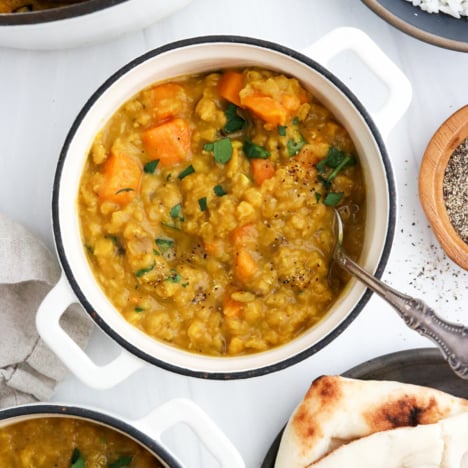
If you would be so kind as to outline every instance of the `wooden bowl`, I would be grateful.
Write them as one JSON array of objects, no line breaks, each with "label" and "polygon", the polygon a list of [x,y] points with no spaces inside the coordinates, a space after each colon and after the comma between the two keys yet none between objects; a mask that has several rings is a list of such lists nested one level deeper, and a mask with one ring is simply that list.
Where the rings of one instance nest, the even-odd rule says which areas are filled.
[{"label": "wooden bowl", "polygon": [[436,236],[442,247],[448,256],[461,267],[468,270],[468,244],[463,241],[454,228],[447,212],[443,194],[443,185],[445,170],[452,154],[455,150],[468,136],[468,105],[455,112],[441,125],[430,141],[424,154],[419,173],[419,195],[422,206]]}]

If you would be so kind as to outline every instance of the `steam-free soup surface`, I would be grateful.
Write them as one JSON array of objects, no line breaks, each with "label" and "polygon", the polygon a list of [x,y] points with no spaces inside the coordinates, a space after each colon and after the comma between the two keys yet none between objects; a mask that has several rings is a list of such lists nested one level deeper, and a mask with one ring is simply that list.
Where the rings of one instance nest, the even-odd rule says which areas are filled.
[{"label": "steam-free soup surface", "polygon": [[0,467],[7,468],[134,468],[161,468],[162,466],[150,452],[128,437],[110,428],[84,420],[62,417],[42,417],[13,424],[0,428]]},{"label": "steam-free soup surface", "polygon": [[295,79],[264,69],[248,68],[185,76],[144,89],[120,108],[96,137],[83,172],[78,201],[83,243],[97,280],[113,304],[131,324],[155,338],[186,350],[210,355],[229,356],[260,352],[290,341],[322,319],[343,289],[347,279],[337,271],[329,274],[333,244],[333,209],[339,209],[344,219],[347,251],[356,258],[362,247],[365,216],[365,192],[362,172],[351,138],[328,110]]}]

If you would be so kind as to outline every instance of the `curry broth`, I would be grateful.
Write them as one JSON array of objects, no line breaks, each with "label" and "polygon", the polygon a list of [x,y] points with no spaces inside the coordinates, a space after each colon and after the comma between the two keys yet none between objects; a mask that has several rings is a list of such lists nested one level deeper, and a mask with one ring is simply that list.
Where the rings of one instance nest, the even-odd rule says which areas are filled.
[{"label": "curry broth", "polygon": [[95,423],[79,419],[62,417],[41,417],[13,424],[0,428],[0,468],[68,468],[72,467],[101,468],[123,467],[134,468],[162,468],[162,466],[150,452],[128,437],[114,430]]},{"label": "curry broth", "polygon": [[347,252],[356,259],[362,248],[365,218],[365,191],[362,171],[351,138],[330,112],[294,79],[268,70],[249,68],[181,77],[168,83],[156,84],[142,91],[121,107],[95,139],[83,172],[78,200],[83,242],[96,278],[113,304],[131,324],[153,337],[186,350],[211,355],[239,355],[263,351],[288,342],[318,322],[325,315],[349,279],[340,271],[329,272],[333,243],[333,209],[338,207],[344,221]]}]

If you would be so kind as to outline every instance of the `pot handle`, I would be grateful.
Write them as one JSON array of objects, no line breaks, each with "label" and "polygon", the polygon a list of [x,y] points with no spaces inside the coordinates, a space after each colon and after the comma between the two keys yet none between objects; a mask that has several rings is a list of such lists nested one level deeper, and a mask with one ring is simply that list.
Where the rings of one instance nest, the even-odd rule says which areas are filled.
[{"label": "pot handle", "polygon": [[63,272],[57,283],[42,301],[36,314],[36,326],[39,334],[44,341],[69,369],[72,373],[88,386],[97,389],[105,389],[113,387],[144,366],[143,362],[124,350],[111,362],[102,366],[96,365],[88,356],[72,339],[60,325],[60,319],[70,305],[78,302]]},{"label": "pot handle", "polygon": [[408,79],[397,66],[376,44],[372,39],[361,30],[350,27],[343,27],[331,31],[316,42],[303,51],[304,54],[326,66],[330,60],[342,52],[349,50],[355,53],[388,88],[388,94],[385,104],[377,111],[371,114],[383,136],[385,140],[391,130],[407,110],[412,98],[412,88]]},{"label": "pot handle", "polygon": [[152,411],[147,415],[140,419],[131,422],[135,427],[155,440],[160,441],[162,434],[168,429],[179,423],[185,423],[191,428],[217,460],[222,468],[245,468],[245,463],[240,454],[233,444],[208,415],[198,406],[190,400],[182,398],[176,398],[168,401]]}]

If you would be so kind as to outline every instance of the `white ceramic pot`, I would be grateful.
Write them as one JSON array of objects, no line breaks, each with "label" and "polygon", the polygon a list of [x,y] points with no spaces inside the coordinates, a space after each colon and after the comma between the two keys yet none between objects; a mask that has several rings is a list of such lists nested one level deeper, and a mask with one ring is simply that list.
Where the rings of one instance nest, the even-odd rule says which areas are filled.
[{"label": "white ceramic pot", "polygon": [[[411,98],[411,87],[402,73],[365,34],[358,30],[345,28],[332,32],[302,54],[275,44],[253,39],[234,37],[205,37],[170,44],[150,52],[128,64],[108,80],[89,100],[74,123],[65,142],[58,164],[53,192],[53,224],[56,246],[63,270],[62,278],[41,305],[37,315],[37,324],[40,335],[72,371],[89,386],[100,388],[109,387],[124,379],[147,362],[179,373],[206,378],[230,379],[257,376],[284,368],[315,353],[342,332],[357,315],[370,297],[370,292],[355,280],[351,280],[343,293],[326,316],[316,325],[289,343],[265,352],[239,357],[216,357],[204,356],[177,349],[152,338],[132,326],[116,311],[95,280],[82,244],[77,213],[77,196],[81,173],[91,145],[97,132],[121,105],[140,90],[154,82],[181,75],[231,67],[257,66],[277,70],[294,76],[330,109],[351,135],[360,158],[367,190],[367,215],[365,237],[360,264],[380,277],[387,260],[395,228],[395,187],[389,159],[380,133],[371,116],[347,87],[325,68],[309,56],[325,62],[343,50],[350,49],[359,55],[383,81],[389,89],[386,104],[373,116],[385,136],[406,110]],[[79,301],[98,325],[125,349],[120,356],[106,366],[96,366],[64,332],[59,325],[59,319],[69,304]]]},{"label": "white ceramic pot", "polygon": [[54,9],[12,14],[0,14],[0,46],[17,48],[34,49],[59,49],[91,44],[103,40],[108,40],[131,31],[144,28],[188,4],[192,0],[89,0]]},{"label": "white ceramic pot", "polygon": [[172,453],[161,440],[161,436],[165,431],[179,423],[187,424],[194,432],[216,459],[222,468],[245,468],[245,464],[237,450],[210,418],[196,405],[188,399],[174,399],[165,403],[138,420],[126,420],[120,417],[94,409],[85,407],[65,404],[37,404],[23,405],[0,410],[0,428],[16,423],[37,418],[51,417],[74,418],[84,420],[116,430],[136,441],[154,455],[163,466],[173,468],[184,468],[176,454]]}]

